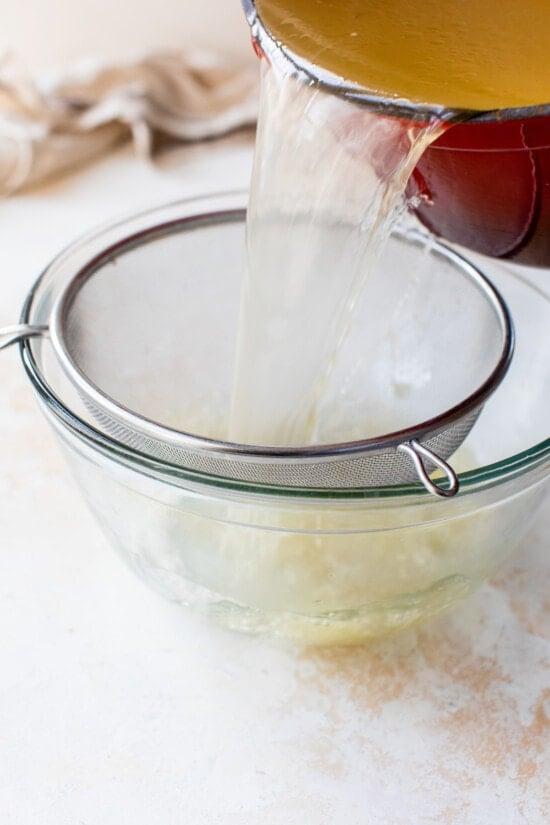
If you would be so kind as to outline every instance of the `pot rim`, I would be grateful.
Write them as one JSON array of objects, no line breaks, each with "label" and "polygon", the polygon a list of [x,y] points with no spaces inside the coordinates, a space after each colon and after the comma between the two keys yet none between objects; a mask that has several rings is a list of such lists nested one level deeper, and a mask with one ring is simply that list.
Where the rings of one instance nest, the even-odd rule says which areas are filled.
[{"label": "pot rim", "polygon": [[350,83],[300,57],[275,39],[263,23],[256,8],[256,0],[241,0],[245,14],[255,39],[263,51],[274,57],[282,58],[295,74],[312,83],[318,84],[331,93],[370,108],[377,113],[423,122],[436,118],[448,123],[466,122],[479,123],[491,123],[540,117],[550,116],[550,102],[526,107],[515,107],[482,111],[450,108],[435,104],[415,103],[406,99],[396,98],[385,98],[368,91],[357,84]]}]

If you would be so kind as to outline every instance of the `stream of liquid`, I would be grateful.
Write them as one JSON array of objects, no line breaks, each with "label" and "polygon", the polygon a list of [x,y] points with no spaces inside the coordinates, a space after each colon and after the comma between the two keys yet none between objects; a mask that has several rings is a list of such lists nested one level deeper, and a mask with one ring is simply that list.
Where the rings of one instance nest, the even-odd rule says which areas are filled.
[{"label": "stream of liquid", "polygon": [[441,113],[438,118],[422,124],[384,115],[288,74],[287,60],[263,59],[262,96],[248,222],[248,268],[243,289],[229,437],[235,441],[265,445],[311,444],[317,441],[319,403],[353,314],[354,307],[403,206],[406,184],[423,151],[440,135],[445,121],[461,115],[456,111],[531,105],[550,101],[550,1],[542,0],[501,0],[497,5],[477,0],[429,0],[415,7],[405,0],[256,0],[260,20],[274,38],[298,58],[381,96],[428,104]]},{"label": "stream of liquid", "polygon": [[264,62],[260,114],[248,220],[248,268],[243,286],[230,432],[231,440],[244,443],[285,446],[315,443],[317,439],[319,402],[367,278],[376,268],[376,263],[394,223],[404,207],[404,192],[409,176],[426,146],[442,131],[439,120],[416,126],[393,117],[384,117],[288,76],[279,68]]},{"label": "stream of liquid", "polygon": [[[323,395],[357,304],[370,276],[384,278],[376,264],[393,225],[403,211],[406,183],[423,152],[445,127],[441,119],[421,124],[386,117],[288,76],[283,69],[264,60],[257,146],[248,221],[248,267],[243,284],[229,438],[242,443],[280,445],[318,443]],[[342,510],[335,506],[266,508],[252,498],[230,499],[218,518],[201,513],[172,506],[137,531],[144,507],[141,496],[133,519],[127,519],[133,558],[173,596],[223,618],[232,627],[323,643],[358,641],[402,628],[447,608],[493,572],[524,513],[503,517],[499,508],[463,509],[446,522],[432,501],[412,516],[408,509],[359,507]],[[547,48],[541,49],[542,36],[550,30],[550,0],[488,2],[427,0],[419,7],[403,0],[257,0],[258,9],[274,35],[305,58],[376,92],[452,106],[479,108],[550,100],[548,85],[536,86],[540,70],[547,72]],[[379,434],[393,425],[388,410],[379,409],[379,432],[361,433],[357,437]],[[343,415],[336,397],[334,440],[341,439]],[[408,312],[407,295],[399,296]],[[366,425],[362,410],[357,425]],[[103,485],[97,498],[105,502]]]}]

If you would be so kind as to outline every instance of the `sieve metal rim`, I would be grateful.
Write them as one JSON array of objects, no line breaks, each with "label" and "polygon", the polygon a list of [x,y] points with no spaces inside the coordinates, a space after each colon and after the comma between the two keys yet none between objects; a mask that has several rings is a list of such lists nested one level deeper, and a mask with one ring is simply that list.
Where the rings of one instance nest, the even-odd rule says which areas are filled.
[{"label": "sieve metal rim", "polygon": [[[235,473],[198,470],[198,476],[206,475],[210,481],[217,476],[239,486],[268,487],[271,492],[287,490],[287,483],[279,481],[252,481],[239,475],[246,471],[242,465],[249,461],[258,465],[281,462],[290,470],[314,462],[335,462],[335,468],[353,459],[367,459],[377,453],[408,452],[410,460],[420,459],[418,477],[429,492],[441,497],[450,497],[458,493],[459,483],[457,475],[448,464],[433,452],[424,453],[429,462],[442,468],[450,484],[446,489],[430,479],[423,463],[423,446],[430,446],[430,440],[453,427],[457,419],[474,420],[481,410],[484,400],[496,387],[504,375],[511,359],[513,347],[513,328],[506,306],[488,279],[470,262],[452,248],[438,242],[424,232],[409,230],[398,233],[409,243],[414,242],[422,247],[429,246],[431,253],[454,261],[463,278],[467,272],[485,295],[489,294],[493,308],[510,332],[507,364],[501,356],[498,366],[478,390],[456,407],[425,423],[429,431],[424,445],[412,439],[408,442],[395,444],[409,433],[421,438],[422,425],[417,425],[412,433],[408,430],[365,441],[311,447],[282,449],[228,444],[174,431],[150,421],[144,437],[154,440],[151,453],[146,445],[137,446],[111,432],[107,439],[115,446],[130,448],[133,454],[165,464],[166,460],[155,453],[155,441],[164,448],[172,443],[174,434],[179,443],[191,444],[191,464],[200,454],[210,463],[215,460],[235,461]],[[245,192],[232,192],[217,196],[216,207],[212,207],[212,196],[190,199],[126,218],[89,233],[58,256],[52,265],[62,266],[67,256],[76,249],[83,251],[87,244],[96,242],[86,257],[81,255],[81,264],[69,268],[62,290],[57,296],[59,302],[62,296],[66,298],[78,277],[89,276],[106,260],[111,259],[124,249],[129,249],[167,233],[180,231],[185,224],[195,227],[232,220],[243,221]],[[28,297],[19,327],[0,331],[0,349],[21,340],[23,356],[31,351],[27,338],[37,336],[47,336],[49,328],[29,324],[27,316],[35,289]],[[194,207],[194,213],[181,216],[176,209],[176,220],[172,217],[175,206],[181,208],[183,203]],[[122,406],[114,402],[114,414],[110,423],[120,426]],[[321,486],[332,490],[331,494],[350,493],[350,488],[333,484]],[[186,457],[181,464],[168,461],[169,466],[196,474],[196,470],[186,464]],[[145,433],[141,424],[147,419],[141,419],[129,428],[139,436]],[[309,492],[318,492],[317,486],[302,482],[293,486],[303,491],[305,484]],[[90,400],[92,384],[84,377],[84,395]],[[394,489],[385,483],[374,484],[373,494],[378,495],[381,489]],[[107,232],[114,233],[114,241],[98,248],[97,241],[102,237],[104,245],[107,241]],[[99,416],[104,415],[106,406],[103,402],[103,393],[99,392],[102,401],[96,408]],[[395,482],[400,490],[410,482],[404,480]],[[362,496],[368,488],[361,484],[358,489]],[[52,321],[52,309],[42,321]],[[141,229],[130,232],[130,226],[137,226]],[[136,417],[128,409],[125,416]],[[157,437],[151,435],[151,429],[157,430]],[[56,356],[60,361],[58,351],[54,349]],[[94,431],[97,437],[101,435],[100,431]],[[144,217],[147,222],[142,230]],[[202,451],[197,447],[202,444]]]},{"label": "sieve metal rim", "polygon": [[196,227],[212,223],[244,220],[246,210],[234,208],[212,212],[205,212],[152,226],[131,235],[109,246],[79,269],[65,285],[52,308],[49,330],[52,345],[62,368],[75,386],[98,407],[123,424],[145,436],[180,448],[237,458],[245,463],[266,460],[277,463],[292,460],[309,463],[341,461],[343,457],[356,457],[380,450],[395,449],[405,442],[422,438],[427,434],[435,436],[469,413],[481,407],[503,379],[510,365],[514,349],[514,335],[512,319],[505,302],[486,276],[475,266],[452,248],[438,241],[434,244],[427,234],[415,229],[401,230],[397,234],[418,245],[430,243],[433,253],[458,265],[473,281],[489,301],[499,321],[502,335],[502,345],[498,362],[484,382],[469,396],[456,406],[418,425],[377,437],[351,442],[287,448],[237,444],[203,437],[164,426],[148,419],[128,409],[103,392],[85,377],[72,358],[65,345],[63,332],[70,305],[81,284],[95,273],[100,266],[122,252],[167,233],[174,232],[186,225]]},{"label": "sieve metal rim", "polygon": [[[199,492],[207,489],[230,495],[234,493],[293,501],[320,500],[348,503],[369,502],[373,505],[401,502],[415,506],[425,504],[427,491],[417,481],[403,481],[393,484],[385,482],[370,486],[313,488],[308,484],[290,486],[225,478],[207,471],[189,470],[164,458],[147,454],[99,429],[73,407],[71,403],[51,384],[44,370],[42,348],[47,342],[47,328],[42,327],[50,318],[52,301],[63,283],[112,240],[128,236],[139,228],[157,226],[176,217],[179,221],[191,213],[226,211],[231,207],[244,211],[248,195],[246,189],[231,189],[190,196],[173,201],[161,202],[144,209],[126,213],[102,222],[64,246],[39,274],[33,282],[22,305],[16,335],[13,330],[4,338],[4,330],[0,329],[0,350],[17,342],[23,367],[44,413],[50,413],[61,426],[93,450],[115,461],[167,483],[181,485]],[[548,462],[550,455],[550,438],[545,439],[489,464],[482,465],[459,474],[461,497],[476,495],[488,489],[505,488],[510,481],[526,475],[535,476],[531,484],[536,484],[548,475]],[[519,280],[529,293],[535,290],[547,304],[550,298],[540,287],[536,287],[527,279],[510,270],[509,277],[513,282]],[[43,343],[33,344],[42,337]]]},{"label": "sieve metal rim", "polygon": [[406,99],[388,98],[373,93],[330,72],[302,58],[275,38],[264,24],[256,7],[256,0],[241,0],[253,37],[264,51],[274,57],[279,56],[297,75],[337,96],[343,97],[380,113],[398,117],[405,117],[412,121],[424,122],[435,116],[447,122],[457,121],[488,122],[513,120],[550,115],[550,102],[524,107],[515,107],[493,110],[480,110],[452,109],[436,104],[415,103]]}]

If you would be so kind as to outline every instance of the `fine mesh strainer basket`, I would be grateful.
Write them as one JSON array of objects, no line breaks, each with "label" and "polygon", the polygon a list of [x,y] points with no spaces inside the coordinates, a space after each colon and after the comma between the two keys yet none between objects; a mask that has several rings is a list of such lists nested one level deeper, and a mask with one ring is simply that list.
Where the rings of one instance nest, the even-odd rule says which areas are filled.
[{"label": "fine mesh strainer basket", "polygon": [[[467,437],[486,401],[506,374],[513,352],[513,330],[509,313],[498,293],[478,269],[452,249],[413,229],[395,232],[380,265],[385,277],[371,280],[371,291],[359,305],[320,407],[320,442],[299,447],[238,445],[224,440],[231,395],[241,276],[245,265],[244,230],[246,195],[239,193],[218,197],[215,212],[207,199],[184,202],[131,218],[90,236],[75,256],[69,248],[58,260],[63,280],[47,318],[40,319],[40,307],[23,324],[0,331],[0,349],[25,338],[37,337],[34,346],[50,348],[49,369],[69,377],[95,426],[118,443],[188,471],[261,486],[315,490],[383,487],[420,480],[433,495],[448,497],[458,492],[458,479],[447,461]],[[438,467],[448,481],[435,481],[429,476]],[[387,423],[387,434],[375,430],[381,420]]]}]

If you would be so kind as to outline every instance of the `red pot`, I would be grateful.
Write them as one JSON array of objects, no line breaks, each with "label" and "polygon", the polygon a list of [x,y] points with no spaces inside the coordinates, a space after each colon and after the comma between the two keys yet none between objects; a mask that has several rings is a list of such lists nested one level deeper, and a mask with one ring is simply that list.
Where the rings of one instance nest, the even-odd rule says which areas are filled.
[{"label": "red pot", "polygon": [[[410,196],[421,195],[416,211],[421,221],[437,235],[492,257],[513,259],[526,264],[550,267],[550,106],[540,106],[532,109],[505,110],[452,126],[425,152],[412,175],[408,190]],[[285,55],[294,71],[304,70],[305,76],[311,78],[311,71],[302,69],[296,58],[290,59],[279,44],[267,33],[256,16],[255,0],[242,0],[251,27],[254,49],[259,57],[267,56],[268,49]],[[379,110],[383,114],[409,118],[412,106],[378,99],[334,83],[328,88]],[[416,120],[422,120],[430,107],[412,107]]]},{"label": "red pot", "polygon": [[513,259],[531,265],[550,266],[550,116],[512,120],[465,123],[451,127],[424,154],[413,174],[409,189],[410,194],[421,194],[422,200],[416,211],[422,222],[437,235],[493,257]]}]

